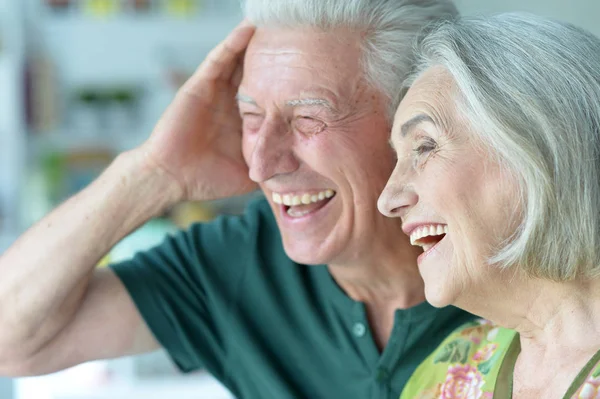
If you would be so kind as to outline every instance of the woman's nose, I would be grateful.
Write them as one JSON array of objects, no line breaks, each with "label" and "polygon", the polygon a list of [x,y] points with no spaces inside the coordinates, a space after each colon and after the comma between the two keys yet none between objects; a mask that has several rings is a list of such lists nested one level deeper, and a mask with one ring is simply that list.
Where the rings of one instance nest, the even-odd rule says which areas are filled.
[{"label": "woman's nose", "polygon": [[384,216],[391,217],[403,217],[409,209],[417,203],[418,197],[414,191],[405,187],[400,186],[388,183],[379,198],[378,203],[378,209]]},{"label": "woman's nose", "polygon": [[391,217],[403,217],[408,210],[418,202],[418,196],[411,185],[406,181],[408,177],[405,170],[398,164],[388,181],[378,200],[378,209],[384,216]]}]

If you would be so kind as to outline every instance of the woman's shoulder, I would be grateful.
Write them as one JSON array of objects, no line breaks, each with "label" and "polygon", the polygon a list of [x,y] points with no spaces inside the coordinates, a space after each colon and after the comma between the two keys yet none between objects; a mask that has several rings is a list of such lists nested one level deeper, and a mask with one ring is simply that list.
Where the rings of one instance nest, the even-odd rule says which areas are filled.
[{"label": "woman's shoulder", "polygon": [[492,394],[499,369],[505,354],[516,335],[515,331],[499,327],[487,320],[477,319],[461,326],[452,332],[438,347],[415,371],[404,388],[401,399],[427,399],[456,397],[457,392],[470,392],[466,397],[492,398]]}]

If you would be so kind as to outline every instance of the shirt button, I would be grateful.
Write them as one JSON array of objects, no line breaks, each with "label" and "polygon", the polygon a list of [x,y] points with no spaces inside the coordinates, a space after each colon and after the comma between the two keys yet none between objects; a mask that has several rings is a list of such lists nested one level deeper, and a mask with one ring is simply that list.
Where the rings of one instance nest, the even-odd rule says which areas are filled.
[{"label": "shirt button", "polygon": [[386,382],[389,378],[389,373],[387,369],[383,368],[379,368],[377,369],[376,378],[377,382],[382,383]]},{"label": "shirt button", "polygon": [[353,334],[357,337],[362,337],[365,335],[366,329],[365,325],[362,323],[358,322],[353,325],[352,330]]}]

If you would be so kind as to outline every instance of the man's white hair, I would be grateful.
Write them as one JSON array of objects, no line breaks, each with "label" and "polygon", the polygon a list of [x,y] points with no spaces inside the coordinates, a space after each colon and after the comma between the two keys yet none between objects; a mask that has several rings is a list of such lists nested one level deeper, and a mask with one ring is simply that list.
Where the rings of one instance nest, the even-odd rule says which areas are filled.
[{"label": "man's white hair", "polygon": [[324,31],[332,31],[338,29],[351,29],[362,35],[364,39],[362,44],[363,56],[361,62],[368,82],[381,91],[390,101],[391,116],[400,100],[402,84],[411,69],[413,61],[414,40],[423,27],[432,22],[454,17],[459,14],[451,0],[242,0],[246,18],[257,26],[291,28],[309,27]]},{"label": "man's white hair", "polygon": [[458,88],[457,101],[459,108],[489,151],[520,183],[520,212],[515,215],[521,226],[489,262],[507,267],[516,266],[533,276],[559,281],[600,277],[600,40],[588,32],[568,24],[526,14],[504,14],[491,17],[470,18],[442,24],[424,37],[418,49],[416,73],[406,81],[407,87],[423,72],[432,66],[442,66],[452,75]]}]

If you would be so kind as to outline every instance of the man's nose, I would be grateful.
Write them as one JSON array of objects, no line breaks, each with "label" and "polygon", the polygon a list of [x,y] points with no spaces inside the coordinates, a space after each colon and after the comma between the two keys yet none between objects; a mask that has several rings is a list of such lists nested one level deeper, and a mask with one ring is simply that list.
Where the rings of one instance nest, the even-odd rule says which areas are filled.
[{"label": "man's nose", "polygon": [[408,174],[406,170],[402,170],[401,165],[398,164],[386,185],[378,200],[378,208],[381,213],[388,217],[403,217],[418,201],[418,196],[411,185],[408,181]]},{"label": "man's nose", "polygon": [[290,130],[289,126],[283,122],[269,121],[263,125],[256,135],[255,143],[250,157],[249,168],[249,175],[250,179],[257,183],[261,183],[275,176],[293,172],[298,169],[300,164],[295,155],[293,149],[294,141],[293,134]]}]

